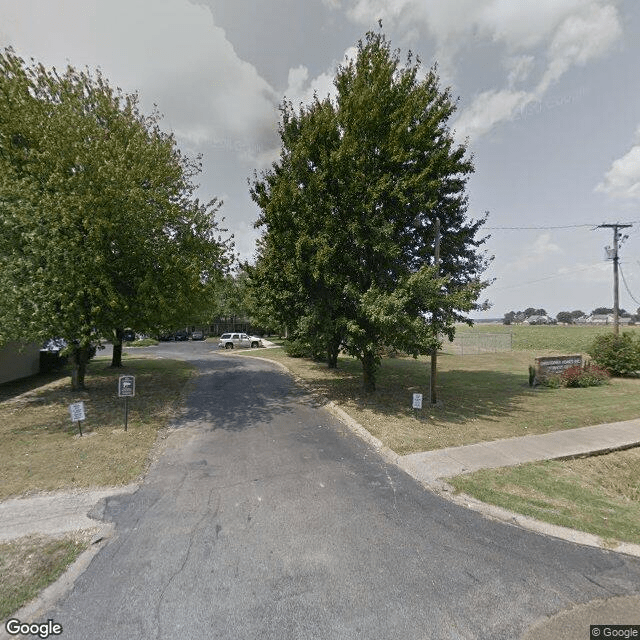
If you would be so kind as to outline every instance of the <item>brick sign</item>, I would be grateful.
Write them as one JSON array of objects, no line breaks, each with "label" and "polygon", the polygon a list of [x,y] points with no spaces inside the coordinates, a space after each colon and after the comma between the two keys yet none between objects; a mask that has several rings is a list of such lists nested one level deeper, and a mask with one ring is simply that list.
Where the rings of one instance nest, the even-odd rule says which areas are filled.
[{"label": "brick sign", "polygon": [[570,355],[568,356],[560,356],[540,357],[535,359],[536,375],[557,375],[574,366],[578,366],[582,367],[583,362],[581,355]]}]

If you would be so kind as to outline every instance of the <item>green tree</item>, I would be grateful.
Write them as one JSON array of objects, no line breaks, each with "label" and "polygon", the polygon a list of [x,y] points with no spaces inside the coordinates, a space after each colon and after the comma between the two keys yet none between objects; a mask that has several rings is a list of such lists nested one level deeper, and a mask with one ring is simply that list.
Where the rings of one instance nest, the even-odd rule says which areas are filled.
[{"label": "green tree", "polygon": [[556,320],[559,322],[568,324],[572,324],[574,319],[572,313],[568,311],[560,311],[556,316]]},{"label": "green tree", "polygon": [[510,311],[506,313],[505,312],[503,320],[503,324],[508,325],[512,324],[515,320],[516,312],[512,311]]},{"label": "green tree", "polygon": [[143,116],[139,110],[136,97],[111,88],[101,74],[69,68],[62,74],[35,63],[28,65],[9,49],[0,55],[0,210],[3,234],[0,241],[1,339],[63,337],[70,344],[73,366],[72,387],[82,389],[88,354],[102,336],[114,337],[116,360],[123,327],[130,327],[142,331],[175,323],[199,311],[230,260],[230,242],[221,238],[215,216],[219,202],[201,203],[195,197],[193,179],[200,169],[199,163],[181,155],[172,136],[159,130],[159,115]]},{"label": "green tree", "polygon": [[[476,237],[485,219],[470,222],[466,217],[466,181],[474,169],[463,145],[456,145],[446,124],[456,108],[448,91],[441,91],[434,68],[422,79],[420,63],[409,54],[405,65],[382,34],[368,33],[364,42],[359,42],[357,58],[338,68],[335,80],[337,100],[317,99],[297,110],[289,103],[283,103],[280,130],[282,146],[279,162],[251,184],[251,195],[262,210],[257,226],[265,227],[252,277],[274,314],[308,340],[323,340],[331,367],[335,364],[340,343],[362,363],[365,389],[373,390],[382,345],[396,347],[415,355],[429,353],[440,344],[439,334],[453,337],[455,321],[465,321],[485,284],[480,279],[488,260],[479,249],[485,239]],[[435,264],[436,217],[441,222],[440,265]]]}]

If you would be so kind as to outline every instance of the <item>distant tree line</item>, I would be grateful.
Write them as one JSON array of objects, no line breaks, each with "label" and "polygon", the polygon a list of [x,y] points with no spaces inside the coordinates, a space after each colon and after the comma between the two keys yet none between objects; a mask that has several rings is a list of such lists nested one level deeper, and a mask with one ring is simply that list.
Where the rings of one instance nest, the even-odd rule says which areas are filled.
[{"label": "distant tree line", "polygon": [[[548,317],[546,310],[542,308],[537,309],[533,308],[528,308],[523,311],[510,311],[504,314],[503,324],[507,325],[521,323],[534,316],[544,316]],[[556,322],[567,324],[574,324],[577,319],[587,316],[583,310],[574,310],[572,311],[561,311],[556,314],[555,319]],[[630,318],[632,322],[636,322],[640,321],[640,306],[633,315],[624,309],[619,309],[619,317],[624,318]],[[615,313],[613,308],[603,307],[599,307],[592,310],[591,315],[607,315]]]}]

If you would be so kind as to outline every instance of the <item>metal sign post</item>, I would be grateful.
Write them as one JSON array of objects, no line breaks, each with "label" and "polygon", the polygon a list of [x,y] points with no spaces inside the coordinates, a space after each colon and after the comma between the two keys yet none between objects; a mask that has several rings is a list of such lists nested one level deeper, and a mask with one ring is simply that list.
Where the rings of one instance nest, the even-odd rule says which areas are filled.
[{"label": "metal sign post", "polygon": [[118,389],[118,397],[124,397],[125,401],[125,423],[124,430],[127,431],[128,425],[128,397],[135,397],[135,376],[129,375],[119,376]]},{"label": "metal sign post", "polygon": [[71,419],[72,423],[78,422],[79,432],[80,436],[82,436],[82,423],[85,419],[84,403],[81,401],[76,403],[72,403],[69,407]]}]

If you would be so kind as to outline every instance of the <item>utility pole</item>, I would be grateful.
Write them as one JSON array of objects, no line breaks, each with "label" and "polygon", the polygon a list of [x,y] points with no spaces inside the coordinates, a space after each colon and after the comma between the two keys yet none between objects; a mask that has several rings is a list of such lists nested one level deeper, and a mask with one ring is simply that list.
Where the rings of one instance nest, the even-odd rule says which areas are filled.
[{"label": "utility pole", "polygon": [[[431,355],[430,393],[430,404],[435,405],[437,401],[436,385],[437,373],[437,349],[433,348]],[[434,265],[436,269],[436,277],[439,277],[440,253],[440,241],[441,237],[440,228],[440,222],[439,218],[435,218],[435,238],[434,261]],[[434,330],[436,328],[435,317],[435,309],[433,315]]]},{"label": "utility pole", "polygon": [[598,226],[597,228],[613,228],[613,247],[612,251],[614,282],[614,289],[613,293],[614,299],[614,334],[619,335],[619,290],[618,267],[619,259],[618,255],[619,241],[619,229],[632,227],[632,224],[624,224],[617,223],[613,224],[603,224]]}]

